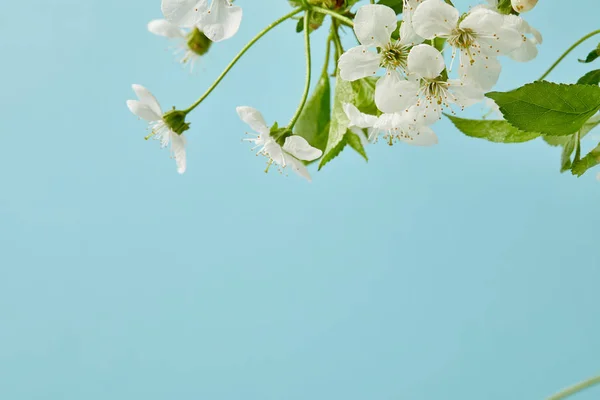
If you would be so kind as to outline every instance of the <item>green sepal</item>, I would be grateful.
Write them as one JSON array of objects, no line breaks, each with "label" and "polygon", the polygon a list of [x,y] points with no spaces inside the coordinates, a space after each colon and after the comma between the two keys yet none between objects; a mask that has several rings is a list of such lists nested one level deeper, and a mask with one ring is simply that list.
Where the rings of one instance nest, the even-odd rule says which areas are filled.
[{"label": "green sepal", "polygon": [[209,50],[213,42],[201,31],[196,27],[194,27],[187,37],[187,45],[190,50],[196,54],[200,56],[205,55]]},{"label": "green sepal", "polygon": [[185,121],[187,113],[183,111],[177,110],[174,107],[173,110],[169,111],[163,115],[163,120],[168,127],[174,132],[180,135],[184,132],[188,130],[191,125]]}]

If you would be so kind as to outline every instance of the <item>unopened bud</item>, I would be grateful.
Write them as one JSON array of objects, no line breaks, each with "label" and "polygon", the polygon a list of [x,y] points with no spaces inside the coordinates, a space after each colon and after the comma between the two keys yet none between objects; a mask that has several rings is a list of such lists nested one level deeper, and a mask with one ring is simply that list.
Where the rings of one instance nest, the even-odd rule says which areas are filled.
[{"label": "unopened bud", "polygon": [[535,7],[538,1],[539,0],[511,0],[511,2],[513,9],[517,12],[521,13],[529,11]]}]

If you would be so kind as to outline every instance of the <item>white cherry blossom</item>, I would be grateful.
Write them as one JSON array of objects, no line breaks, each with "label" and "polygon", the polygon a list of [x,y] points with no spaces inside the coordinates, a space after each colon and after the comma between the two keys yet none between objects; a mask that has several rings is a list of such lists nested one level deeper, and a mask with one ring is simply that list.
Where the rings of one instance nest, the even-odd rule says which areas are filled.
[{"label": "white cherry blossom", "polygon": [[294,135],[286,137],[282,147],[271,134],[270,129],[267,125],[261,113],[252,107],[242,106],[236,109],[240,118],[252,128],[256,133],[254,138],[243,139],[256,145],[253,149],[259,148],[257,155],[263,155],[268,158],[267,172],[272,162],[278,165],[282,168],[289,166],[294,172],[311,182],[310,174],[302,161],[312,161],[317,159],[322,156],[322,151],[311,146],[303,137]]},{"label": "white cherry blossom", "polygon": [[149,122],[150,129],[152,130],[151,134],[148,136],[160,141],[162,148],[166,147],[171,143],[171,153],[177,164],[177,169],[180,174],[184,173],[186,169],[186,152],[185,150],[186,140],[183,134],[178,134],[171,129],[166,123],[163,117],[164,114],[158,102],[151,92],[141,85],[135,84],[131,86],[138,97],[138,100],[128,100],[127,105],[130,111],[135,115]]},{"label": "white cherry blossom", "polygon": [[[402,37],[396,41],[391,38],[392,33],[397,29],[397,18],[395,12],[389,7],[376,4],[370,4],[359,8],[354,20],[354,31],[361,44],[345,52],[339,59],[340,78],[349,81],[353,81],[370,76],[374,76],[381,67],[386,69],[386,74],[377,81],[375,93],[375,103],[382,112],[395,112],[411,106],[397,95],[397,88],[402,79],[410,46],[414,44],[415,37]],[[377,52],[368,51],[371,48],[376,48]]]},{"label": "white cherry blossom", "polygon": [[509,54],[520,46],[522,42],[522,35],[513,27],[504,24],[504,16],[491,10],[479,7],[475,8],[462,19],[457,9],[441,0],[426,0],[417,7],[412,19],[415,30],[421,36],[427,39],[438,37],[446,38],[449,45],[453,47],[453,60],[458,50],[460,57],[460,75],[463,80],[475,82],[485,90],[491,89],[497,81],[502,68],[496,56]]},{"label": "white cherry blossom", "polygon": [[418,119],[424,124],[429,124],[441,118],[442,110],[455,105],[463,109],[484,100],[484,92],[481,87],[472,82],[465,82],[455,79],[448,79],[442,75],[445,68],[443,55],[436,49],[430,45],[422,44],[412,48],[408,57],[408,70],[410,74],[407,80],[401,83],[399,90],[402,97],[410,98],[417,105],[416,110],[420,111]]},{"label": "white cherry blossom", "polygon": [[415,106],[410,107],[408,110],[395,113],[384,113],[380,117],[360,112],[354,105],[347,103],[344,108],[346,114],[350,120],[350,128],[352,132],[362,137],[364,134],[362,129],[368,129],[368,140],[375,143],[378,139],[379,135],[383,134],[384,139],[391,145],[397,140],[413,145],[424,146],[428,146],[436,144],[438,140],[433,130],[419,119],[420,110]]},{"label": "white cherry blossom", "polygon": [[[543,38],[540,32],[531,26],[520,16],[511,14],[507,15],[504,15],[504,25],[516,30],[522,35],[522,41],[520,46],[507,55],[512,59],[519,62],[527,62],[537,57],[538,53],[537,46],[543,43]],[[477,7],[483,7],[498,12],[498,0],[487,0],[490,5],[482,5]]]},{"label": "white cherry blossom", "polygon": [[176,43],[175,55],[178,56],[182,54],[180,61],[183,64],[190,64],[192,68],[201,55],[207,52],[211,42],[206,37],[202,37],[202,33],[194,27],[190,33],[184,30],[164,19],[152,20],[148,25],[148,30],[155,35],[165,37],[174,40]]},{"label": "white cherry blossom", "polygon": [[242,20],[242,10],[240,6],[235,6],[227,0],[213,0],[209,7],[208,0],[162,0],[161,6],[164,17],[170,22],[178,27],[187,28],[197,28],[205,34],[212,42],[217,42],[228,39],[235,35],[238,31]]},{"label": "white cherry blossom", "polygon": [[381,114],[374,126],[375,131],[380,133],[390,146],[397,140],[411,145],[420,146],[431,146],[438,143],[438,138],[434,131],[419,118],[421,112],[417,106],[413,106],[407,110],[402,112]]}]

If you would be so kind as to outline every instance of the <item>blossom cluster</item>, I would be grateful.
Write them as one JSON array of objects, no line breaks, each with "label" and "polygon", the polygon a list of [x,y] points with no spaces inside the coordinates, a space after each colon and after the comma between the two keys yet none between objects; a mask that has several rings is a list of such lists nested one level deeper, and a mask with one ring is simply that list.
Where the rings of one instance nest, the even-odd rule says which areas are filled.
[{"label": "blossom cluster", "polygon": [[[441,0],[405,0],[403,20],[399,30],[399,39],[393,39],[397,24],[395,12],[387,6],[375,4],[365,5],[358,10],[354,22],[354,30],[360,43],[343,54],[339,60],[340,78],[352,81],[376,75],[381,67],[386,71],[377,82],[374,97],[380,116],[365,115],[350,106],[347,113],[352,125],[373,129],[369,140],[376,140],[380,133],[391,143],[394,139],[417,145],[429,145],[437,143],[437,139],[430,126],[441,118],[443,111],[453,113],[484,100],[484,94],[497,83],[501,71],[500,56],[507,56],[517,61],[529,61],[536,57],[538,44],[542,42],[541,34],[519,16],[511,14],[505,15],[498,13],[498,0],[489,0],[488,4],[476,6],[463,15],[454,7]],[[448,65],[436,42],[451,48],[451,56]],[[455,78],[449,77],[455,71]]]},{"label": "blossom cluster", "polygon": [[[345,101],[343,108],[347,118],[347,129],[361,138],[363,144],[377,141],[381,135],[390,144],[397,141],[424,146],[436,144],[438,140],[432,126],[445,113],[454,113],[484,100],[484,96],[498,81],[502,69],[499,57],[507,57],[520,62],[530,61],[537,56],[537,46],[542,43],[541,34],[527,23],[519,14],[532,8],[538,0],[512,0],[510,13],[500,9],[508,0],[489,0],[462,13],[447,0],[402,0],[403,9],[400,21],[395,10],[383,4],[360,4],[354,14],[350,10],[358,0],[291,0],[299,5],[298,10],[277,21],[265,31],[304,10],[305,15],[303,28],[309,45],[309,30],[315,29],[309,16],[316,14],[340,19],[353,28],[358,44],[346,51],[339,52],[336,63],[339,79],[352,82],[367,78],[376,80],[373,96],[376,112],[364,113],[354,104]],[[182,62],[192,64],[207,53],[212,44],[231,38],[238,32],[242,19],[242,8],[225,0],[179,0],[162,0],[161,8],[164,18],[152,21],[147,25],[150,32],[176,41]],[[237,108],[238,116],[256,132],[255,137],[246,140],[254,144],[259,154],[268,157],[268,168],[275,163],[281,170],[289,166],[293,171],[310,180],[306,164],[324,156],[324,151],[293,130],[308,94],[309,83],[299,110],[288,126],[280,128],[275,124],[270,128],[258,110],[247,106]],[[144,86],[132,85],[139,100],[129,100],[127,104],[132,113],[150,123],[150,137],[158,139],[163,147],[170,146],[179,174],[186,171],[185,131],[190,129],[185,117],[202,101],[227,73],[228,69],[199,101],[186,110],[163,111],[155,97]]]}]

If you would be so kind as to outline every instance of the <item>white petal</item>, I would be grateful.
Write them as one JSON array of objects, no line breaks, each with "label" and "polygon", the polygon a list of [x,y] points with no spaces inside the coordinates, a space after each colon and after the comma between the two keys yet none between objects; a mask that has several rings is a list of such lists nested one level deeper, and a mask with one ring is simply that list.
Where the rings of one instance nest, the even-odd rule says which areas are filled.
[{"label": "white petal", "polygon": [[295,173],[302,177],[303,177],[309,181],[307,182],[312,182],[310,175],[307,169],[304,164],[300,161],[289,155],[285,154],[284,153],[285,165],[290,167]]},{"label": "white petal", "polygon": [[440,0],[427,0],[418,6],[412,17],[412,24],[417,34],[426,39],[432,39],[437,36],[447,36],[456,28],[459,17],[459,12],[453,7]]},{"label": "white petal", "polygon": [[317,159],[322,156],[322,151],[313,147],[301,136],[294,135],[286,138],[283,146],[283,150],[299,160],[310,161]]},{"label": "white petal", "polygon": [[483,89],[477,85],[470,83],[465,83],[459,80],[455,79],[448,81],[450,91],[453,96],[452,102],[462,107],[468,107],[484,100],[485,96],[484,95],[485,93]]},{"label": "white petal", "polygon": [[137,84],[133,84],[132,87],[137,96],[141,103],[148,105],[155,113],[161,116],[163,113],[159,103],[152,93],[149,90],[142,86]]},{"label": "white petal", "polygon": [[528,38],[525,38],[522,44],[519,48],[508,54],[509,57],[514,60],[520,62],[527,62],[532,60],[537,57],[538,51],[536,43],[532,40]]},{"label": "white petal", "polygon": [[161,9],[164,16],[168,21],[179,27],[191,28],[194,27],[199,20],[202,13],[208,9],[207,0],[162,0]]},{"label": "white petal", "polygon": [[459,71],[461,78],[466,84],[471,82],[479,86],[486,91],[490,90],[497,82],[502,68],[500,63],[496,57],[492,57],[478,56],[474,58],[474,62],[472,64],[470,61],[469,55],[464,52],[461,52],[460,57],[460,64]]},{"label": "white petal", "polygon": [[340,77],[345,80],[350,81],[354,81],[366,77],[375,75],[380,67],[380,56],[377,54],[368,50],[367,46],[358,46],[348,50],[340,57],[338,65],[340,72]]},{"label": "white petal", "polygon": [[183,174],[186,170],[187,163],[186,162],[186,152],[185,148],[186,142],[185,136],[174,133],[171,136],[171,152],[175,160],[177,165],[178,173]]},{"label": "white petal", "polygon": [[460,23],[460,27],[471,29],[477,33],[477,41],[480,46],[482,51],[492,56],[505,55],[511,52],[520,46],[522,42],[522,35],[512,26],[505,24],[505,17],[493,11],[485,9],[479,9],[472,12]]},{"label": "white petal", "polygon": [[163,36],[169,38],[184,38],[185,36],[177,26],[164,19],[155,20],[151,21],[148,25],[148,30],[152,33],[159,36]]},{"label": "white petal", "polygon": [[410,139],[406,138],[401,138],[401,140],[411,145],[420,146],[430,146],[434,145],[438,143],[438,138],[434,131],[430,128],[426,126],[420,126],[414,130],[410,132]]},{"label": "white petal", "polygon": [[207,37],[214,42],[222,41],[230,38],[236,34],[240,27],[243,13],[241,7],[232,5],[228,0],[213,0],[210,10],[202,14],[201,20],[198,23],[200,28]]},{"label": "white petal", "polygon": [[424,39],[416,33],[412,23],[412,11],[405,10],[403,14],[403,22],[400,28],[400,43],[404,45],[414,45],[422,43]]},{"label": "white petal", "polygon": [[414,81],[403,80],[397,71],[388,71],[383,77],[379,79],[376,85],[375,96],[375,102],[379,110],[385,113],[392,113],[402,111],[408,108],[417,102],[417,93],[419,89],[418,83]]},{"label": "white petal", "polygon": [[270,138],[265,144],[263,148],[263,152],[269,157],[278,165],[284,166],[286,165],[283,151],[281,146],[274,140]]},{"label": "white petal", "polygon": [[437,122],[441,119],[442,115],[442,107],[438,106],[433,109],[430,104],[426,102],[422,102],[421,104],[410,107],[406,113],[406,117],[412,124],[420,126],[428,126],[433,124]]},{"label": "white petal", "polygon": [[156,114],[154,110],[148,105],[139,101],[135,100],[128,100],[127,105],[130,111],[135,115],[143,119],[151,122],[153,121],[157,121],[161,120],[162,116],[158,114]]},{"label": "white petal", "polygon": [[369,47],[374,46],[379,47],[383,47],[389,43],[392,33],[397,29],[397,18],[395,12],[389,7],[383,5],[373,4],[369,4],[359,8],[354,19],[354,30],[361,44]]},{"label": "white petal", "polygon": [[254,131],[267,136],[270,134],[270,130],[267,125],[262,115],[259,111],[254,108],[245,106],[241,106],[236,108],[236,110],[240,118],[251,127]]},{"label": "white petal", "polygon": [[342,105],[346,116],[349,118],[350,122],[349,128],[356,127],[361,129],[368,128],[372,128],[377,120],[377,116],[367,114],[360,112],[356,106],[350,103],[346,103]]},{"label": "white petal", "polygon": [[433,79],[439,76],[445,68],[445,63],[442,54],[435,48],[429,45],[421,44],[412,48],[408,56],[407,66],[410,73],[414,73],[423,78]]}]

